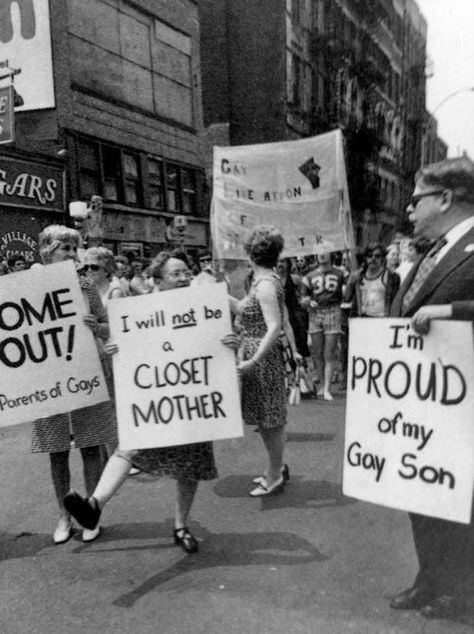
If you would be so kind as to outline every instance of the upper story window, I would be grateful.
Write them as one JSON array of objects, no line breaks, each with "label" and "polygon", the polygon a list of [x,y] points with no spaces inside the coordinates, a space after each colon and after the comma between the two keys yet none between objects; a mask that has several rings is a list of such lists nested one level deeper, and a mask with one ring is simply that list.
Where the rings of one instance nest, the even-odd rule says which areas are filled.
[{"label": "upper story window", "polygon": [[199,214],[198,201],[198,185],[201,181],[198,176],[198,169],[167,161],[162,158],[79,137],[76,141],[77,158],[77,194],[83,199],[88,199],[94,194],[102,195],[106,202],[111,202],[148,209],[191,215]]},{"label": "upper story window", "polygon": [[150,207],[154,209],[164,209],[164,198],[163,175],[163,161],[149,157],[147,163],[148,177],[149,197]]}]

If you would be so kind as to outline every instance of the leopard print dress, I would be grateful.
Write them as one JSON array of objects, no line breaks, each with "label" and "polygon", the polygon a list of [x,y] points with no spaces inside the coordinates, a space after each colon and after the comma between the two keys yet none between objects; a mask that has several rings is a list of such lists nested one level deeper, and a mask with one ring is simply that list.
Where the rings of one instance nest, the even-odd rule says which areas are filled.
[{"label": "leopard print dress", "polygon": [[[269,429],[281,427],[286,424],[286,399],[285,382],[286,372],[281,344],[279,338],[263,358],[242,377],[242,411],[245,424],[256,425],[260,428]],[[282,315],[284,300],[284,291],[279,278],[276,274],[270,274],[253,283],[246,298],[242,302],[239,313],[239,322],[241,330],[242,342],[240,353],[242,359],[246,360],[253,357],[267,331],[266,325],[259,301],[256,296],[256,289],[259,283],[264,279],[272,282],[276,289],[279,307]]]}]

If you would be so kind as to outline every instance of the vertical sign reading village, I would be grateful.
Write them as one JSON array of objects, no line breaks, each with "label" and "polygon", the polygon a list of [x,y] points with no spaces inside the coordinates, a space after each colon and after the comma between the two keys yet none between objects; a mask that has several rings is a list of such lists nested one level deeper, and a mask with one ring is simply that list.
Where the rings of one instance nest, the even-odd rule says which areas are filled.
[{"label": "vertical sign reading village", "polygon": [[29,270],[0,277],[0,366],[2,379],[0,386],[0,427],[31,421],[42,417],[66,412],[95,404],[109,399],[95,342],[91,331],[83,322],[82,317],[87,311],[74,267],[70,261],[44,266],[36,266]]},{"label": "vertical sign reading village", "polygon": [[430,516],[466,523],[470,522],[474,475],[474,427],[472,419],[474,408],[474,359],[472,326],[471,322],[433,321],[428,336],[419,336],[413,331],[408,319],[351,319],[343,489],[346,495],[387,506]]},{"label": "vertical sign reading village", "polygon": [[3,70],[20,70],[19,74],[15,76],[15,89],[23,101],[23,105],[16,110],[30,110],[50,108],[55,106],[50,26],[49,0],[0,0],[0,76]]},{"label": "vertical sign reading village", "polygon": [[219,258],[246,259],[243,245],[248,234],[258,224],[272,224],[282,232],[285,242],[284,257],[313,254],[351,248],[353,244],[351,217],[346,178],[341,131],[337,130],[311,138],[276,143],[214,148],[212,223],[213,241]]},{"label": "vertical sign reading village", "polygon": [[114,382],[120,444],[121,449],[133,449],[172,446],[242,436],[243,432],[235,357],[235,353],[219,341],[231,331],[229,304],[225,283],[207,286],[204,298],[201,288],[183,288],[113,301],[108,306],[112,340],[118,345],[119,352],[114,355]]}]

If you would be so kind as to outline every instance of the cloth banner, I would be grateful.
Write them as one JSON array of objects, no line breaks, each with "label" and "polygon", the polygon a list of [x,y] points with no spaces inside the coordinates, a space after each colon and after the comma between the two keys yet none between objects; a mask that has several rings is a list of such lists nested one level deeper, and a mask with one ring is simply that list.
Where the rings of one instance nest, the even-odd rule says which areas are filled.
[{"label": "cloth banner", "polygon": [[0,388],[0,427],[32,421],[43,417],[66,412],[109,400],[99,356],[92,332],[82,321],[82,316],[89,312],[81,290],[73,263],[69,261],[45,266],[34,265],[31,270],[0,276],[0,361],[2,381]]},{"label": "cloth banner", "polygon": [[116,300],[108,304],[112,340],[118,345],[119,352],[113,356],[115,390],[120,448],[125,449],[162,447],[243,436],[243,431],[237,375],[235,353],[219,341],[225,335],[231,333],[229,302],[224,282],[206,286],[205,294],[200,287],[183,288]]},{"label": "cloth banner", "polygon": [[474,428],[472,417],[474,409],[474,355],[472,326],[471,322],[433,321],[428,336],[419,336],[413,331],[408,319],[387,319],[359,318],[350,320],[346,429],[343,483],[344,494],[367,501],[424,515],[465,523],[470,522],[474,476]]},{"label": "cloth banner", "polygon": [[330,251],[349,249],[353,247],[353,237],[342,142],[342,135],[340,129],[318,136],[294,141],[231,147],[214,147],[213,184],[213,196],[211,208],[211,226],[214,248],[218,258],[247,260],[247,256],[243,248],[246,237],[256,225],[263,224],[275,225],[282,233],[285,241],[284,257],[313,254]]}]

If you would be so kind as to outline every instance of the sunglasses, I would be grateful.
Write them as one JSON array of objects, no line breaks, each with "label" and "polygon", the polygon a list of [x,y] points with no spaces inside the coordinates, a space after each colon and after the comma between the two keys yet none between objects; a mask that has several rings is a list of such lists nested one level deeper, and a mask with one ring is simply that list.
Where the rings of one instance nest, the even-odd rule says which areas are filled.
[{"label": "sunglasses", "polygon": [[98,272],[102,267],[99,265],[95,264],[92,264],[88,265],[84,265],[81,270],[82,271],[86,273],[90,270],[90,271],[94,272]]},{"label": "sunglasses", "polygon": [[443,194],[445,190],[439,189],[437,190],[433,190],[415,195],[412,195],[410,199],[410,204],[414,209],[417,206],[421,199],[425,197],[438,195]]},{"label": "sunglasses", "polygon": [[205,258],[200,258],[200,260],[199,260],[201,263],[212,262],[212,258],[210,257],[203,257]]}]

